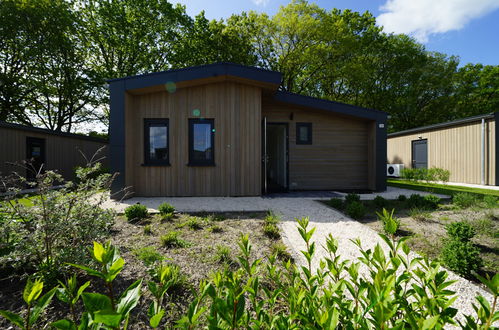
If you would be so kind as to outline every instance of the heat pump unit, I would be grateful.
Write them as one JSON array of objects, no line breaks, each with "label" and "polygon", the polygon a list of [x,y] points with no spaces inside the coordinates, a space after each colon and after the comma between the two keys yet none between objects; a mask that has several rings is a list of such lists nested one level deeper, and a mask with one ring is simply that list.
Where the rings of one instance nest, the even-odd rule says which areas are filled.
[{"label": "heat pump unit", "polygon": [[404,164],[387,164],[387,176],[394,177],[400,177],[401,173],[401,172],[404,168]]}]

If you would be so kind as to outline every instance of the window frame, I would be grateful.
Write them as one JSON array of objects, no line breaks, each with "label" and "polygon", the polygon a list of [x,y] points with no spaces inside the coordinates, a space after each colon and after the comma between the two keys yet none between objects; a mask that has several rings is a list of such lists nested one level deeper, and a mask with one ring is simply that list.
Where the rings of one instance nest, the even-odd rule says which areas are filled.
[{"label": "window frame", "polygon": [[[170,166],[170,156],[169,158],[170,150],[170,140],[169,136],[170,134],[169,119],[165,118],[145,118],[143,128],[144,126],[144,141],[143,145],[144,147],[144,166]],[[167,131],[166,138],[166,143],[167,149],[166,156],[166,160],[159,160],[150,158],[150,141],[149,128],[151,127],[166,127]]]},{"label": "window frame", "polygon": [[[215,129],[214,119],[189,118],[188,123],[188,131],[189,135],[188,148],[189,159],[188,166],[215,166],[215,133],[214,129]],[[194,160],[194,124],[210,124],[211,128],[210,130],[211,134],[212,159],[210,160],[202,161],[198,160]]]},{"label": "window frame", "polygon": [[[312,139],[312,134],[313,136],[312,129],[312,123],[301,122],[297,122],[296,125],[296,144],[299,145],[311,145],[313,140]],[[307,140],[302,140],[300,137],[300,129],[301,127],[305,127],[308,129]]]}]

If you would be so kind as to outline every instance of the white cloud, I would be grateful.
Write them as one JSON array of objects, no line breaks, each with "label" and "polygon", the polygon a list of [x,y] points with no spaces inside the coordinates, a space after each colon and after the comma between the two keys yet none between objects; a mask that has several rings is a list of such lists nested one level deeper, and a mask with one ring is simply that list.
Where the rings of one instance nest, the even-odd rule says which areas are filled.
[{"label": "white cloud", "polygon": [[469,22],[499,8],[499,0],[388,0],[385,4],[380,7],[382,14],[377,17],[377,21],[379,25],[384,26],[384,31],[389,32],[410,34],[422,42],[427,42],[430,35],[461,29]]},{"label": "white cloud", "polygon": [[262,6],[265,7],[269,2],[269,0],[252,0],[253,3],[258,6]]}]

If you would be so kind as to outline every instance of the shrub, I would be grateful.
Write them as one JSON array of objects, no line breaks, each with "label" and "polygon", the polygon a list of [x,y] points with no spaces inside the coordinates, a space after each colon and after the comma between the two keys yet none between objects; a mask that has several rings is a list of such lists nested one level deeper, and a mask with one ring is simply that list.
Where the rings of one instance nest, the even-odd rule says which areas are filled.
[{"label": "shrub", "polygon": [[446,226],[448,237],[444,239],[444,245],[441,254],[442,261],[450,269],[463,276],[468,278],[472,277],[473,272],[477,272],[482,266],[483,262],[480,256],[480,251],[471,241],[475,234],[474,228],[466,222],[455,222]]},{"label": "shrub", "polygon": [[174,217],[174,213],[172,212],[170,213],[160,214],[161,218],[161,221],[172,221]]},{"label": "shrub", "polygon": [[423,210],[433,210],[437,208],[440,201],[441,200],[437,196],[431,195],[422,196],[418,194],[413,194],[407,199],[406,204],[408,208],[413,208]]},{"label": "shrub", "polygon": [[147,235],[151,235],[152,233],[152,227],[149,223],[148,225],[145,225],[143,229],[144,234]]},{"label": "shrub", "polygon": [[360,202],[360,195],[359,195],[355,193],[350,193],[345,196],[345,202],[347,205],[352,203],[355,202]]},{"label": "shrub", "polygon": [[271,239],[279,239],[280,237],[280,232],[278,227],[277,226],[277,225],[270,223],[266,224],[264,224],[263,231],[265,235]]},{"label": "shrub", "polygon": [[161,215],[165,215],[172,214],[175,212],[175,208],[170,204],[165,202],[159,205],[158,210],[159,211]]},{"label": "shrub", "polygon": [[382,208],[386,207],[387,203],[387,200],[381,196],[377,195],[373,200],[374,205],[378,208]]},{"label": "shrub", "polygon": [[450,175],[450,171],[440,168],[433,167],[429,169],[423,168],[404,168],[401,172],[401,177],[408,180],[413,181],[426,181],[428,182],[433,181],[437,181],[448,182]]},{"label": "shrub", "polygon": [[343,210],[344,208],[344,201],[340,198],[331,198],[328,202],[327,200],[327,204],[333,208],[337,209],[338,210]]},{"label": "shrub", "polygon": [[378,218],[382,223],[385,234],[393,236],[397,231],[399,228],[400,224],[400,220],[393,216],[393,214],[395,210],[393,208],[391,212],[388,212],[384,207],[381,213],[378,212],[376,213]]},{"label": "shrub", "polygon": [[137,249],[133,250],[133,254],[140,260],[143,262],[145,266],[149,267],[155,264],[162,262],[165,258],[162,254],[158,252],[156,248],[152,247],[148,246],[150,247],[144,247]]},{"label": "shrub", "polygon": [[277,242],[272,244],[270,248],[271,250],[271,254],[274,255],[281,260],[286,261],[291,260],[293,259],[291,255],[288,251],[287,246],[281,242]]},{"label": "shrub", "polygon": [[280,221],[280,217],[273,212],[274,211],[269,211],[266,216],[265,215],[264,221],[266,225],[275,225]]},{"label": "shrub", "polygon": [[404,195],[402,194],[398,196],[397,200],[401,202],[405,202],[407,199],[408,198]]},{"label": "shrub", "polygon": [[217,225],[213,225],[208,228],[209,233],[210,232],[215,233],[219,233],[223,232],[223,228],[221,226]]},{"label": "shrub", "polygon": [[232,263],[232,260],[230,248],[226,246],[222,245],[217,245],[216,248],[215,260],[220,263],[224,263],[228,264]]},{"label": "shrub", "polygon": [[125,210],[125,215],[128,221],[132,222],[135,221],[139,221],[147,217],[148,215],[148,211],[146,206],[138,203],[133,205],[128,206]]},{"label": "shrub", "polygon": [[190,244],[183,240],[179,237],[179,233],[175,231],[171,231],[166,234],[160,237],[161,244],[162,246],[167,248],[178,247],[186,247]]},{"label": "shrub", "polygon": [[460,208],[468,208],[478,204],[478,199],[476,195],[468,193],[456,193],[458,194],[454,194],[452,198],[454,205],[458,206]]},{"label": "shrub", "polygon": [[441,201],[441,199],[437,196],[429,194],[424,196],[425,206],[427,209],[431,209],[432,210],[437,209]]},{"label": "shrub", "polygon": [[495,196],[489,195],[484,195],[482,200],[482,204],[487,208],[494,208],[498,207],[498,200]]},{"label": "shrub", "polygon": [[202,226],[198,217],[189,217],[185,224],[192,230],[197,230],[202,229]]},{"label": "shrub", "polygon": [[352,203],[347,204],[345,211],[347,215],[354,219],[358,220],[364,217],[366,211],[364,206],[361,202],[357,201],[350,202]]}]

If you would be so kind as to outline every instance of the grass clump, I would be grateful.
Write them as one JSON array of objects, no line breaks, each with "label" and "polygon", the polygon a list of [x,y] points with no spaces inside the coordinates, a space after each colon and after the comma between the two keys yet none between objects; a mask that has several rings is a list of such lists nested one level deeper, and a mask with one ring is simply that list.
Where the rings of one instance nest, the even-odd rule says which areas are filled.
[{"label": "grass clump", "polygon": [[[150,270],[149,273],[153,281],[160,284],[165,291],[165,292],[172,293],[182,288],[183,287],[187,286],[187,277],[183,274],[178,266],[174,264],[170,263],[161,263],[156,267]],[[149,287],[151,284],[149,282]]]},{"label": "grass clump", "polygon": [[129,222],[139,221],[146,218],[148,216],[148,212],[147,207],[141,204],[135,204],[127,207],[124,212],[126,217]]},{"label": "grass clump", "polygon": [[279,228],[274,224],[270,224],[270,223],[264,225],[263,230],[264,233],[268,238],[273,239],[275,240],[280,238],[280,233]]},{"label": "grass clump", "polygon": [[352,202],[347,204],[345,211],[348,216],[354,219],[358,220],[363,218],[366,212],[364,205],[359,201],[354,201]]},{"label": "grass clump", "polygon": [[159,205],[158,209],[161,215],[173,214],[175,212],[175,208],[171,204],[164,202]]},{"label": "grass clump", "polygon": [[158,252],[156,248],[152,247],[148,246],[150,247],[144,247],[137,249],[133,250],[133,254],[140,260],[143,262],[146,267],[149,267],[157,263],[158,263],[162,262],[165,258],[162,254]]},{"label": "grass clump", "polygon": [[273,212],[274,211],[269,211],[265,217],[264,220],[265,224],[271,224],[275,225],[280,221],[280,217]]},{"label": "grass clump", "polygon": [[327,204],[333,208],[334,208],[338,210],[343,210],[344,208],[344,203],[342,199],[340,198],[331,198],[328,202],[327,200]]},{"label": "grass clump", "polygon": [[174,217],[175,216],[173,212],[169,213],[161,214],[160,213],[161,221],[172,221]]},{"label": "grass clump", "polygon": [[209,232],[214,233],[221,233],[223,232],[223,228],[221,226],[217,225],[213,225],[208,228],[208,230]]},{"label": "grass clump", "polygon": [[453,196],[453,204],[458,207],[463,209],[471,207],[477,204],[478,204],[478,199],[476,195],[468,193],[458,193]]},{"label": "grass clump", "polygon": [[208,221],[213,222],[220,222],[226,220],[226,217],[222,214],[210,214],[207,218]]},{"label": "grass clump", "polygon": [[171,231],[166,234],[160,237],[161,245],[162,247],[171,248],[178,247],[183,248],[181,247],[186,247],[190,244],[184,240],[179,237],[179,233],[176,231]]},{"label": "grass clump", "polygon": [[413,208],[409,210],[408,215],[414,219],[414,220],[422,222],[425,222],[431,219],[433,217],[432,216],[431,212],[417,208]]},{"label": "grass clump", "polygon": [[202,229],[202,226],[200,221],[198,217],[189,217],[185,224],[189,229],[194,230],[198,230]]},{"label": "grass clump", "polygon": [[233,261],[231,256],[231,252],[229,247],[224,245],[217,245],[216,247],[215,260],[220,263],[230,264]]},{"label": "grass clump", "polygon": [[293,259],[287,248],[287,246],[281,242],[277,242],[272,244],[270,248],[271,250],[271,254],[276,256],[279,260],[286,261],[291,260]]},{"label": "grass clump", "polygon": [[148,225],[145,225],[143,229],[144,234],[147,235],[151,235],[152,233],[152,227],[149,223]]}]

